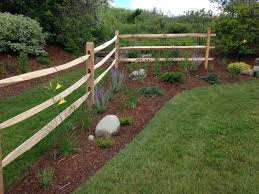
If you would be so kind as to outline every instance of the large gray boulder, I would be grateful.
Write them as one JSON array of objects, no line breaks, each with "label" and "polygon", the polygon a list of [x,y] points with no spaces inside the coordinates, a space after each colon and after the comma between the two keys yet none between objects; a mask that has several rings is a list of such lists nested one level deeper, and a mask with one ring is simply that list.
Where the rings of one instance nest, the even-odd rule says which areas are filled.
[{"label": "large gray boulder", "polygon": [[120,121],[118,117],[114,115],[108,115],[101,119],[101,121],[97,124],[95,132],[96,137],[103,137],[116,135],[119,131],[120,127]]},{"label": "large gray boulder", "polygon": [[259,58],[256,58],[255,61],[256,65],[259,65]]},{"label": "large gray boulder", "polygon": [[141,70],[133,71],[129,76],[129,78],[133,80],[138,80],[139,78],[146,77],[147,76],[146,71],[145,69],[139,69]]},{"label": "large gray boulder", "polygon": [[241,74],[241,75],[252,76],[250,77],[254,76],[254,70],[253,69],[249,69],[249,70],[242,71]]}]

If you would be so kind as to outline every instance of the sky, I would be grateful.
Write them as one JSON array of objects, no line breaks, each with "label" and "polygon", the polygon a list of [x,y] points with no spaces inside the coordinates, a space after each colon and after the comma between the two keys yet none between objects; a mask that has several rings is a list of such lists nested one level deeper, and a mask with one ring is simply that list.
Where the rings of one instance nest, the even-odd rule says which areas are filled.
[{"label": "sky", "polygon": [[136,9],[138,8],[151,10],[155,7],[162,11],[166,14],[170,13],[176,16],[184,13],[184,11],[187,11],[191,9],[200,9],[204,8],[207,10],[211,10],[216,13],[218,12],[217,9],[217,5],[213,3],[212,3],[208,0],[113,0],[112,6],[117,7],[132,9]]}]

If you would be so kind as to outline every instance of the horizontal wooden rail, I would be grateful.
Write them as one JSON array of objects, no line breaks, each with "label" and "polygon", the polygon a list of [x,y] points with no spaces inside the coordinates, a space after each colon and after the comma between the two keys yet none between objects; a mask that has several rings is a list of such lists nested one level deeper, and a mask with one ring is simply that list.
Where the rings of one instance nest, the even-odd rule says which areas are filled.
[{"label": "horizontal wooden rail", "polygon": [[[179,49],[204,49],[208,48],[206,46],[198,45],[196,46],[132,46],[124,47],[120,47],[119,50],[162,50]],[[215,48],[214,46],[210,46],[210,49],[214,49]]]},{"label": "horizontal wooden rail", "polygon": [[[158,59],[154,58],[122,58],[121,57],[120,62],[153,62],[160,61],[158,62],[174,61],[186,61],[184,60],[191,61],[205,61],[205,58],[156,58]],[[214,60],[214,58],[210,58],[207,60]]]},{"label": "horizontal wooden rail", "polygon": [[107,57],[105,57],[98,63],[94,66],[94,70],[95,70],[100,67],[114,54],[116,50],[116,48],[115,48],[107,55],[105,56]]},{"label": "horizontal wooden rail", "polygon": [[2,87],[18,83],[30,80],[41,77],[51,74],[56,73],[60,71],[68,69],[81,63],[87,60],[89,56],[90,55],[85,55],[65,64],[58,66],[40,70],[35,71],[23,74],[8,78],[0,80],[0,87]]},{"label": "horizontal wooden rail", "polygon": [[76,101],[71,105],[68,107],[61,113],[57,116],[50,122],[39,131],[27,140],[22,144],[15,149],[10,153],[3,159],[3,167],[7,166],[9,164],[24,153],[29,150],[33,147],[38,143],[51,132],[58,126],[67,118],[78,108],[85,102],[89,94],[90,93],[87,93]]},{"label": "horizontal wooden rail", "polygon": [[84,84],[87,80],[89,78],[89,74],[87,74],[87,75],[83,77],[78,81],[74,84],[59,94],[52,98],[30,109],[0,124],[0,129],[2,129],[6,128],[23,121],[33,116],[49,107],[55,103],[62,98],[64,98],[69,95],[74,91]]},{"label": "horizontal wooden rail", "polygon": [[94,53],[96,53],[106,48],[116,41],[118,37],[116,35],[114,38],[109,41],[108,41],[105,43],[99,46],[94,49]]},{"label": "horizontal wooden rail", "polygon": [[[207,34],[205,33],[188,33],[184,34],[129,34],[119,35],[119,38],[148,38],[165,38],[182,37],[207,37]],[[216,36],[216,34],[211,34],[211,36]]]},{"label": "horizontal wooden rail", "polygon": [[94,86],[96,86],[103,78],[108,72],[115,64],[116,62],[116,58],[109,67],[94,81]]}]

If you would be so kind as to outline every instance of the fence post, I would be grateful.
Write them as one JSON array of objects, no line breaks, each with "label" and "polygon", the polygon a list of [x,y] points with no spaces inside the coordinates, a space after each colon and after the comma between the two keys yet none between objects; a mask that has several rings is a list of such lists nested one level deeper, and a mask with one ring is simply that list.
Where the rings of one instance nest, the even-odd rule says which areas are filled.
[{"label": "fence post", "polygon": [[3,194],[4,192],[4,187],[3,178],[3,174],[2,159],[2,144],[1,140],[2,142],[2,137],[0,133],[0,194]]},{"label": "fence post", "polygon": [[208,28],[207,37],[206,49],[205,58],[205,70],[209,69],[208,68],[208,63],[209,55],[210,47],[211,33],[211,27]]},{"label": "fence post", "polygon": [[93,105],[94,103],[94,43],[92,42],[87,42],[86,45],[86,55],[90,55],[86,62],[86,70],[87,74],[90,74],[90,76],[87,81],[87,89],[86,91],[91,93],[87,99],[87,104],[89,107]]},{"label": "fence post", "polygon": [[115,47],[116,49],[115,54],[116,64],[115,62],[115,67],[117,70],[119,63],[119,31],[115,31],[115,36],[116,34],[117,38],[115,42]]}]

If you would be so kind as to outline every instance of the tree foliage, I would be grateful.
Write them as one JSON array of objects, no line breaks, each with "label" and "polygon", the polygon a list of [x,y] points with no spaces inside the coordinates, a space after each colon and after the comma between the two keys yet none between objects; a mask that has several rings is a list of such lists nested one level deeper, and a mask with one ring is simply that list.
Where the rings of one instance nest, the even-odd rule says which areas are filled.
[{"label": "tree foliage", "polygon": [[259,15],[257,11],[259,8],[259,3],[248,3],[232,2],[230,5],[230,3],[223,9],[225,10],[220,16],[215,19],[214,24],[214,30],[217,34],[216,42],[217,46],[223,50],[225,54],[229,55],[242,56],[252,55],[258,53],[258,49],[259,23],[258,24],[259,19]]},{"label": "tree foliage", "polygon": [[9,12],[15,14],[22,14],[30,17],[35,19],[39,21],[44,30],[48,32],[50,40],[58,42],[65,46],[66,49],[72,51],[78,51],[83,45],[87,40],[93,40],[93,34],[97,26],[100,25],[100,19],[99,14],[102,7],[108,5],[108,0],[43,0],[2,0],[0,3],[0,10]]}]

